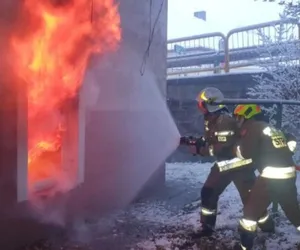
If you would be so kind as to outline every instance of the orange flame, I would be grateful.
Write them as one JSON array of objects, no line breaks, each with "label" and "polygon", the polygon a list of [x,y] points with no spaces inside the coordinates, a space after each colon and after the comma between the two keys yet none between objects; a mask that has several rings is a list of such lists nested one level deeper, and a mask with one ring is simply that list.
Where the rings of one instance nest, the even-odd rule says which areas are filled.
[{"label": "orange flame", "polygon": [[120,20],[117,7],[112,0],[24,0],[20,15],[18,28],[11,38],[12,51],[15,59],[14,66],[14,71],[17,76],[22,78],[27,85],[28,93],[28,141],[29,151],[28,156],[29,178],[31,183],[45,177],[45,172],[49,174],[49,170],[45,171],[46,165],[36,160],[42,157],[43,153],[60,151],[62,134],[66,128],[64,124],[64,117],[60,111],[61,105],[67,100],[77,97],[77,92],[82,82],[89,58],[92,53],[104,53],[109,50],[115,49],[120,39]]}]

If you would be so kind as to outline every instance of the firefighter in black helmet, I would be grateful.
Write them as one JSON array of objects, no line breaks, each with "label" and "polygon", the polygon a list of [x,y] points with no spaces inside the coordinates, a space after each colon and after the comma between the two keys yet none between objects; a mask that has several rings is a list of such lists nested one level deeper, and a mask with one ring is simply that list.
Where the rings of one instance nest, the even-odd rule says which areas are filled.
[{"label": "firefighter in black helmet", "polygon": [[260,174],[255,183],[248,198],[246,205],[244,207],[244,214],[240,222],[239,228],[241,240],[241,244],[235,247],[236,249],[247,250],[252,249],[258,220],[265,209],[269,206],[271,202],[278,202],[292,224],[300,231],[300,211],[297,199],[296,176],[296,171],[292,157],[296,144],[294,143],[287,143],[293,141],[291,134],[288,141],[282,131],[273,127],[266,122],[256,119],[261,112],[260,106],[254,104],[250,105],[241,105],[237,106],[234,112],[240,131],[241,136],[235,147],[235,155],[241,159],[252,159]]},{"label": "firefighter in black helmet", "polygon": [[[233,157],[233,148],[237,140],[238,134],[238,129],[237,124],[225,105],[211,105],[210,103],[214,101],[222,101],[224,97],[220,90],[210,87],[200,92],[198,99],[198,108],[204,115],[204,125],[205,132],[204,139],[205,143],[199,148],[194,149],[197,153],[203,156],[213,156],[216,160],[206,181],[201,191],[201,201],[202,205],[201,212],[201,219],[202,229],[199,236],[209,236],[213,233],[216,222],[217,209],[217,205],[219,197],[228,185],[233,181],[240,195],[243,204],[245,204],[256,178],[251,161],[246,160]],[[274,224],[272,220],[268,215],[266,210],[261,212],[261,222],[260,226],[263,231],[270,232],[274,230]]]}]

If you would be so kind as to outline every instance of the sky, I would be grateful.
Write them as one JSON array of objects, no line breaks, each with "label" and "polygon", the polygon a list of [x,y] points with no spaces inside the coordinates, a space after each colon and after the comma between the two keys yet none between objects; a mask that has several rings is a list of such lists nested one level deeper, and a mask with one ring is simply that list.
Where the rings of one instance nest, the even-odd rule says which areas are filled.
[{"label": "sky", "polygon": [[[271,21],[278,20],[282,7],[275,3],[263,2],[263,0],[183,0],[168,0],[168,39],[169,39],[202,34],[214,32],[221,32],[226,35],[229,30],[240,27]],[[196,18],[192,15],[196,11],[206,11],[207,18],[206,22]]]}]

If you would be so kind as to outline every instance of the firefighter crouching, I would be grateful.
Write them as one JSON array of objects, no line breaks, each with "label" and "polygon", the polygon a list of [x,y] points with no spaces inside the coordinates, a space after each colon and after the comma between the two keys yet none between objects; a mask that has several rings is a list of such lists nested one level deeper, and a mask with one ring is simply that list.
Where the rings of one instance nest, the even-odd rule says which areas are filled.
[{"label": "firefighter crouching", "polygon": [[[201,218],[202,230],[198,236],[208,236],[212,235],[216,223],[217,205],[219,197],[229,184],[233,181],[237,189],[244,205],[249,195],[249,192],[256,180],[256,176],[250,162],[252,161],[242,160],[232,157],[232,151],[237,139],[236,137],[238,133],[236,120],[230,114],[226,106],[222,105],[215,106],[208,103],[211,101],[220,101],[224,98],[222,93],[217,88],[206,88],[198,95],[198,107],[204,115],[205,134],[203,138],[199,138],[194,144],[195,149],[195,153],[205,156],[213,156],[217,161],[213,166],[201,191],[201,201],[202,205],[201,214]],[[269,232],[274,230],[274,225],[272,220],[265,211],[261,211],[262,219],[261,229],[265,231]],[[240,166],[248,165],[248,167],[239,169]]]},{"label": "firefighter crouching", "polygon": [[245,250],[252,249],[257,226],[260,216],[272,202],[278,202],[281,207],[292,224],[300,231],[300,211],[297,199],[296,176],[296,171],[292,157],[293,153],[288,147],[286,138],[282,131],[275,128],[267,123],[256,118],[261,112],[259,105],[238,105],[234,112],[238,124],[240,128],[240,139],[235,147],[235,155],[242,159],[252,159],[260,174],[252,189],[244,209],[244,213],[243,217],[240,221],[239,232],[240,232],[241,244],[236,248]]}]

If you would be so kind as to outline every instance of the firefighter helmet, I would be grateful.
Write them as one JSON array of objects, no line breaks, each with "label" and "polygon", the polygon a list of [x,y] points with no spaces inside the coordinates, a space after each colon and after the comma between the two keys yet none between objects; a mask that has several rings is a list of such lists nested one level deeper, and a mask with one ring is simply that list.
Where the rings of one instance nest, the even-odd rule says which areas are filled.
[{"label": "firefighter helmet", "polygon": [[197,99],[198,103],[198,108],[204,113],[212,113],[220,110],[226,108],[226,106],[222,104],[218,105],[213,105],[210,103],[215,102],[220,102],[224,100],[224,96],[222,92],[218,89],[213,87],[210,87],[206,88],[200,92]]},{"label": "firefighter helmet", "polygon": [[234,110],[234,115],[237,116],[241,116],[245,118],[245,119],[249,119],[257,115],[262,113],[262,111],[259,105],[253,104],[240,104],[239,106],[238,104]]}]

